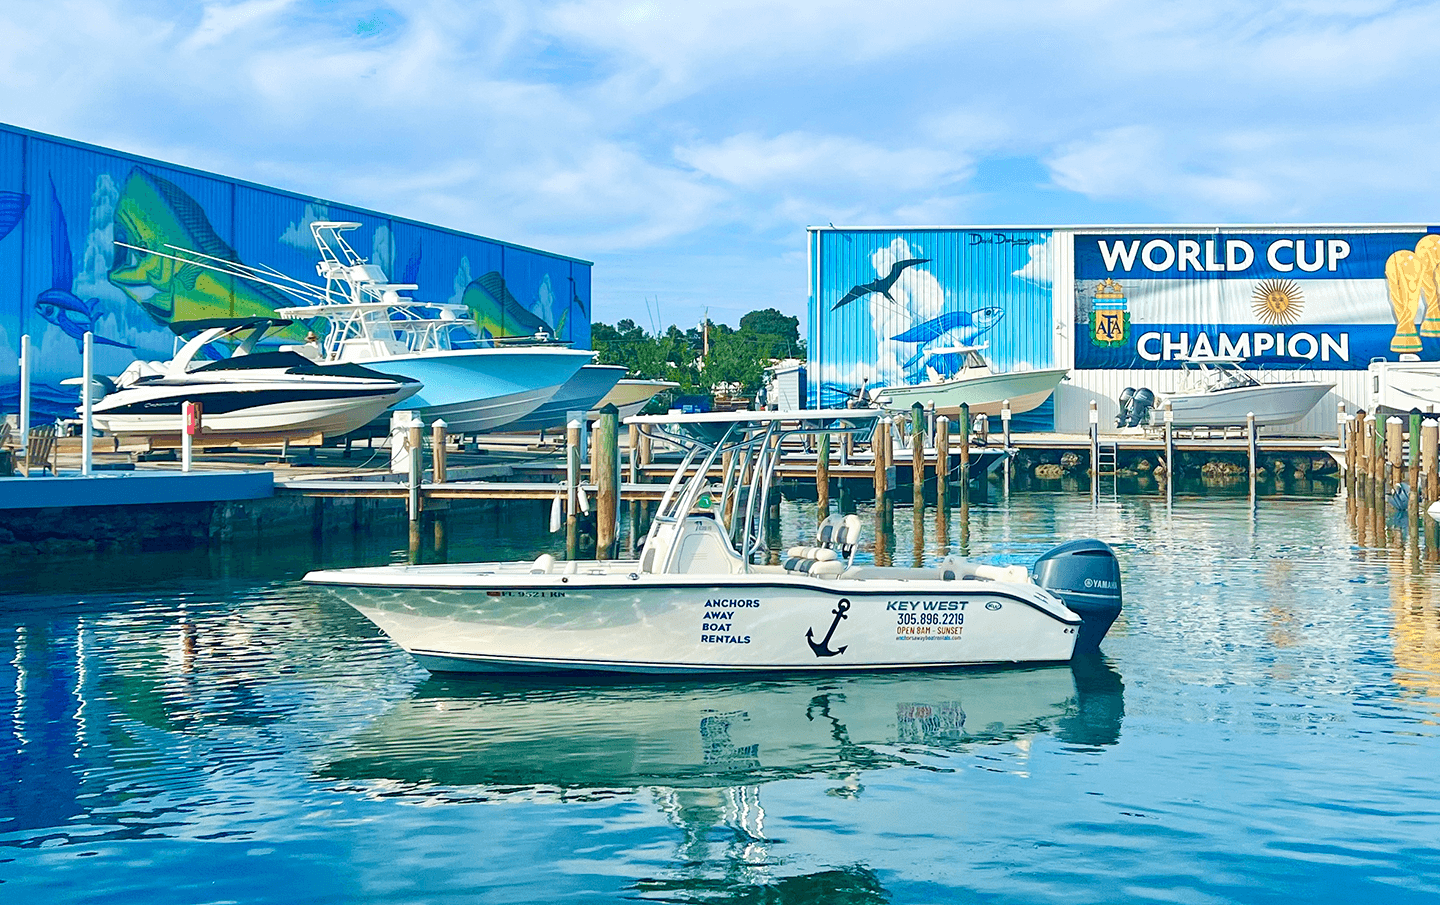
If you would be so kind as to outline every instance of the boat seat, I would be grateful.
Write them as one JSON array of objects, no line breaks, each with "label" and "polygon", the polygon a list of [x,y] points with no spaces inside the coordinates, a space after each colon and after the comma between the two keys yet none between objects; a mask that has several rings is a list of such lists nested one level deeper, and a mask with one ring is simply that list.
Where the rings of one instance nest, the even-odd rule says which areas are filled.
[{"label": "boat seat", "polygon": [[[790,549],[782,563],[786,571],[813,575],[817,577],[823,577],[828,573],[840,574],[844,567],[839,561],[836,551],[830,548],[797,546]],[[831,568],[832,563],[835,568]]]},{"label": "boat seat", "polygon": [[843,559],[847,567],[852,561],[861,536],[862,523],[859,517],[853,514],[841,516],[837,514],[829,516],[821,522],[817,530],[817,547],[835,551],[838,559]]},{"label": "boat seat", "polygon": [[530,574],[549,574],[552,570],[556,561],[553,555],[547,553],[543,553],[533,562],[530,570]]},{"label": "boat seat", "polygon": [[1031,583],[1029,571],[1025,566],[1019,565],[1005,566],[971,562],[964,559],[946,558],[939,566],[941,580],[974,579],[1015,583]]}]

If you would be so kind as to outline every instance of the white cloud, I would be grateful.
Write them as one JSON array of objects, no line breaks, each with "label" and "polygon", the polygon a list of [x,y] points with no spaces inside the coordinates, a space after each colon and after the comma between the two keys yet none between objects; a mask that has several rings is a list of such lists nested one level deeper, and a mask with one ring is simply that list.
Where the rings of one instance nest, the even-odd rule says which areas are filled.
[{"label": "white cloud", "polygon": [[[1440,7],[1371,1],[1301,0],[1267,6],[1224,0],[1205,5],[1159,6],[1134,0],[1026,0],[985,6],[930,0],[777,4],[751,0],[686,5],[602,0],[527,3],[414,0],[392,10],[370,0],[114,4],[105,0],[17,0],[1,6],[0,121],[602,262],[595,274],[596,318],[642,320],[646,285],[673,295],[677,321],[692,323],[706,307],[747,305],[728,290],[742,249],[748,270],[774,277],[804,243],[803,226],[823,223],[1108,222],[1119,220],[1419,220],[1440,206],[1440,187],[1427,177],[1440,132],[1440,104],[1426,88],[1440,28]],[[974,185],[996,157],[1044,162],[1051,183]],[[803,303],[804,265],[799,263],[792,288],[756,291],[793,312]],[[289,240],[310,247],[303,222]]]}]

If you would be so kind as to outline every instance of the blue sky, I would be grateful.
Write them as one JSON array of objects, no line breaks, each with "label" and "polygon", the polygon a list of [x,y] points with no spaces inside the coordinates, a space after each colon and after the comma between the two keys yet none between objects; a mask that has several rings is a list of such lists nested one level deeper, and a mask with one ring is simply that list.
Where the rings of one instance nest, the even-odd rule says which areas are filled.
[{"label": "blue sky", "polygon": [[129,0],[12,0],[0,6],[0,121],[592,260],[596,320],[692,325],[705,315],[733,325],[745,311],[768,306],[805,317],[807,225],[1025,225],[1127,223],[1434,222],[1440,197],[1434,150],[1440,137],[1433,62],[1440,39],[1440,5],[1376,0],[1176,3],[1064,0],[778,3],[735,0],[689,3],[426,0],[391,4],[345,0]]}]

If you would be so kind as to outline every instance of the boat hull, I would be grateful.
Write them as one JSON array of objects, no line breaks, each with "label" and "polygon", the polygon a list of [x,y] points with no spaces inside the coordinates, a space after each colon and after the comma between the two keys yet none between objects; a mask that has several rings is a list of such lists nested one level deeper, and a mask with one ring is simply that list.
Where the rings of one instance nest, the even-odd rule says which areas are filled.
[{"label": "boat hull", "polygon": [[[1247,414],[1254,412],[1256,426],[1274,426],[1292,424],[1304,418],[1335,385],[1319,383],[1273,383],[1260,386],[1223,389],[1191,394],[1176,394],[1164,397],[1171,405],[1174,425],[1180,427],[1242,425],[1247,423]],[[1160,409],[1152,409],[1151,418],[1158,423],[1164,418]]]},{"label": "boat hull", "polygon": [[1406,412],[1417,409],[1425,412],[1440,403],[1440,362],[1380,362],[1376,361],[1369,366],[1372,387],[1371,408],[1385,413]]},{"label": "boat hull", "polygon": [[915,402],[927,406],[933,401],[937,412],[951,416],[958,415],[962,404],[968,405],[971,415],[1000,416],[1003,401],[1009,399],[1011,414],[1020,414],[1033,410],[1045,402],[1068,372],[1064,369],[1041,370],[1014,372],[907,386],[897,386],[877,390],[875,397],[883,407],[893,410],[908,410]]},{"label": "boat hull", "polygon": [[625,367],[606,365],[585,365],[549,398],[531,412],[506,426],[506,430],[516,432],[548,430],[564,427],[569,412],[590,410],[613,389],[626,372]]},{"label": "boat hull", "polygon": [[886,670],[943,666],[1057,662],[1071,659],[1081,619],[1038,587],[990,581],[950,580],[905,579],[829,580],[787,575],[646,575],[612,563],[590,574],[519,574],[526,564],[455,567],[387,567],[312,573],[305,578],[361,612],[429,670],[437,672],[538,672],[576,670],[651,673]]},{"label": "boat hull", "polygon": [[593,358],[592,352],[553,347],[521,347],[437,352],[365,360],[362,364],[377,371],[417,379],[425,385],[405,406],[415,410],[427,424],[443,418],[450,433],[478,433],[500,429],[536,410]]},{"label": "boat hull", "polygon": [[305,385],[231,384],[195,385],[171,388],[154,383],[112,394],[99,402],[92,416],[94,427],[105,432],[126,435],[175,435],[184,431],[183,402],[195,402],[200,405],[204,432],[227,435],[261,434],[270,437],[342,436],[360,427],[417,391],[419,385],[391,383],[384,388],[360,390],[353,387],[319,381]]},{"label": "boat hull", "polygon": [[598,416],[598,410],[609,404],[616,405],[621,422],[628,417],[637,414],[659,393],[667,389],[677,388],[679,384],[673,381],[629,379],[621,379],[610,392],[603,397],[589,413],[592,418]]}]

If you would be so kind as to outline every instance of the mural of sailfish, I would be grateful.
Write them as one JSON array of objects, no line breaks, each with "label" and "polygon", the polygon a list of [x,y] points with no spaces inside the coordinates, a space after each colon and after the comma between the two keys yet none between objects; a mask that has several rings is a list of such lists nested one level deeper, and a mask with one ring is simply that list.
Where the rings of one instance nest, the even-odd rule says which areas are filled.
[{"label": "mural of sailfish", "polygon": [[[108,278],[160,324],[216,317],[272,316],[275,309],[293,301],[277,290],[200,267],[117,246]],[[173,248],[194,251],[225,261],[241,263],[236,253],[215,231],[200,204],[172,182],[137,166],[131,169],[116,207],[114,222],[114,240],[161,252],[173,252]],[[302,341],[307,328],[298,324],[276,335],[287,341]]]},{"label": "mural of sailfish", "polygon": [[97,298],[82,300],[74,292],[74,265],[67,224],[52,177],[51,182],[51,287],[41,292],[36,298],[35,309],[42,318],[58,327],[76,342],[78,352],[83,346],[83,337],[88,332],[93,334],[93,342],[125,348],[135,348],[131,345],[99,335],[94,332],[94,321],[101,305]]},{"label": "mural of sailfish", "polygon": [[555,330],[541,318],[524,307],[510,292],[499,271],[491,271],[471,281],[463,293],[462,302],[469,310],[477,325],[482,338],[490,338],[532,336],[542,331],[552,337],[557,335]]}]

